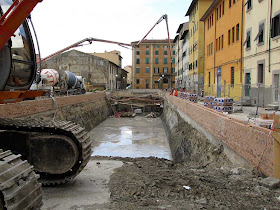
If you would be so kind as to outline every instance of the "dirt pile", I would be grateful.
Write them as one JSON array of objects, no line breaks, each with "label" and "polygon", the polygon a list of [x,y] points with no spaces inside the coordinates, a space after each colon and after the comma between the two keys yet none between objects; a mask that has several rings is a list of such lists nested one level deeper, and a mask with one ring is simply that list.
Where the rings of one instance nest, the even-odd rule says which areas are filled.
[{"label": "dirt pile", "polygon": [[279,209],[280,203],[280,189],[272,189],[262,184],[262,178],[256,176],[249,171],[241,168],[230,169],[226,168],[214,168],[208,165],[199,165],[192,163],[176,163],[164,159],[152,158],[135,158],[137,159],[125,158],[96,157],[93,159],[116,159],[121,160],[125,163],[122,167],[117,169],[110,179],[109,186],[111,193],[111,201],[110,208],[113,209]]}]

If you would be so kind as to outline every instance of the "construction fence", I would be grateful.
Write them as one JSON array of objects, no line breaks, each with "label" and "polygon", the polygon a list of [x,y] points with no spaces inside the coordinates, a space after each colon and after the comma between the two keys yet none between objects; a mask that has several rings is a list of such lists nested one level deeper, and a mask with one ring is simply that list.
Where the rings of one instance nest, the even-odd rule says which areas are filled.
[{"label": "construction fence", "polygon": [[230,85],[232,84],[220,85],[211,84],[209,85],[200,85],[202,86],[197,85],[185,88],[186,92],[195,93],[199,96],[215,96],[221,98],[232,98],[235,103],[246,106],[253,106],[266,107],[271,105],[278,106],[279,100],[279,86],[269,86],[262,84],[238,84]]}]

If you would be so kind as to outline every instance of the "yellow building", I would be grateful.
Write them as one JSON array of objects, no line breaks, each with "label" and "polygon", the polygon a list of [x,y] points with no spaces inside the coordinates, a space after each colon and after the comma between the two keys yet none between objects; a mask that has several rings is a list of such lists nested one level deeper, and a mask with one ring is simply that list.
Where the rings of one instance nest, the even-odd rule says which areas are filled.
[{"label": "yellow building", "polygon": [[[175,87],[175,72],[174,68],[175,58],[175,44],[171,38],[171,43],[172,49],[169,49],[169,43],[167,39],[163,40],[144,40],[138,47],[134,47],[132,53],[132,89],[166,89],[170,87]],[[170,58],[169,50],[171,50],[172,58],[172,64]],[[135,45],[139,42],[132,42],[131,45]]]},{"label": "yellow building", "polygon": [[243,78],[242,67],[243,63],[242,58],[243,51],[242,20],[242,0],[214,0],[212,4],[201,19],[204,23],[205,31],[205,61],[204,84],[204,89],[205,95],[214,95],[218,97],[232,97],[235,101],[239,100],[242,95],[242,76]]},{"label": "yellow building", "polygon": [[189,55],[189,74],[191,90],[193,89],[194,92],[199,92],[203,87],[204,81],[203,76],[204,78],[204,23],[200,21],[200,19],[209,7],[214,0],[193,0],[185,16],[189,16],[189,51],[188,49]]}]

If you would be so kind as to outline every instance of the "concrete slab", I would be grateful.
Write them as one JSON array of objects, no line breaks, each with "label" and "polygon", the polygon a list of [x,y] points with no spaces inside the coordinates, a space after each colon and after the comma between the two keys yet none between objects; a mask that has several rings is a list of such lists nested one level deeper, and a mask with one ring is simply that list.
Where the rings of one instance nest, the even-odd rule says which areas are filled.
[{"label": "concrete slab", "polygon": [[110,194],[108,186],[107,186],[111,175],[115,169],[121,167],[124,163],[120,161],[106,160],[91,160],[87,165],[83,171],[72,181],[63,185],[52,187],[44,187],[43,201],[44,205],[43,205],[42,209],[52,209],[56,210],[71,209],[95,209],[95,207],[109,202]]},{"label": "concrete slab", "polygon": [[107,156],[130,157],[134,158],[137,157],[147,157],[152,156],[156,157],[161,158],[171,159],[171,154],[169,146],[168,141],[162,122],[160,118],[147,118],[138,116],[134,118],[109,118],[92,130],[89,134],[91,138],[93,146],[93,152],[92,156],[98,155],[103,156]]}]

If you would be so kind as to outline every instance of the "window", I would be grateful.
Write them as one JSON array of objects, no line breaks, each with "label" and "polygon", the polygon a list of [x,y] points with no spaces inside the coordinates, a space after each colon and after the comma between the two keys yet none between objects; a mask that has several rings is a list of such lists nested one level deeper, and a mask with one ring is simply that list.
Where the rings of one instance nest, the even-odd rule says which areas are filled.
[{"label": "window", "polygon": [[136,67],[136,73],[140,73],[140,68],[138,67]]},{"label": "window", "polygon": [[235,41],[235,27],[233,27],[232,30],[232,43],[236,42]]},{"label": "window", "polygon": [[234,5],[236,1],[236,0],[232,0],[233,2]]},{"label": "window", "polygon": [[146,58],[146,64],[149,64],[149,58]]},{"label": "window", "polygon": [[247,31],[247,36],[245,41],[243,45],[244,47],[246,44],[246,49],[250,48],[251,46],[251,31],[249,31],[251,30]]},{"label": "window", "polygon": [[140,64],[140,58],[137,58],[136,60],[136,64]]},{"label": "window", "polygon": [[216,8],[216,20],[218,20],[218,12],[219,14],[218,8]]},{"label": "window", "polygon": [[149,51],[146,51],[146,55],[149,55]]},{"label": "window", "polygon": [[252,0],[246,0],[248,1],[244,4],[247,5],[247,11],[251,9],[252,7]]},{"label": "window", "polygon": [[218,39],[216,39],[216,41],[215,48],[217,52],[218,50]]},{"label": "window", "polygon": [[164,49],[165,47],[165,49],[169,47],[167,46],[163,46]]},{"label": "window", "polygon": [[155,48],[159,48],[160,47],[156,45]]},{"label": "window", "polygon": [[225,2],[223,0],[222,7],[222,15],[224,15],[224,11],[225,7],[223,6],[225,6]]},{"label": "window", "polygon": [[231,43],[231,30],[228,30],[228,45],[232,44]]},{"label": "window", "polygon": [[198,61],[196,59],[195,64],[196,62],[196,69],[198,66]]},{"label": "window", "polygon": [[280,35],[280,14],[279,14],[273,18],[272,19],[272,31],[271,36],[272,38]]},{"label": "window", "polygon": [[222,9],[222,5],[220,3],[219,10],[219,16],[221,19]]},{"label": "window", "polygon": [[264,84],[264,64],[262,63],[263,64],[258,64],[258,83],[263,84]]},{"label": "window", "polygon": [[211,44],[211,56],[213,53],[213,41]]},{"label": "window", "polygon": [[258,43],[263,43],[264,41],[264,23],[261,23],[259,26],[259,30],[257,35],[254,40],[254,41],[258,40]]},{"label": "window", "polygon": [[175,64],[175,59],[174,57],[172,63]]},{"label": "window", "polygon": [[231,85],[233,88],[234,84],[234,67],[231,67]]},{"label": "window", "polygon": [[154,68],[154,73],[157,74],[159,73],[159,68],[157,67]]},{"label": "window", "polygon": [[146,48],[149,48],[149,45],[146,45]]},{"label": "window", "polygon": [[223,49],[224,45],[224,35],[222,35],[221,38],[221,49]]},{"label": "window", "polygon": [[155,55],[159,55],[159,51],[155,51]]},{"label": "window", "polygon": [[164,55],[168,55],[168,52],[166,51],[164,51]]},{"label": "window", "polygon": [[145,73],[149,73],[149,67],[146,67],[145,69]]},{"label": "window", "polygon": [[237,24],[236,27],[236,41],[239,41],[239,24]]},{"label": "window", "polygon": [[140,84],[140,79],[136,79],[136,84]]},{"label": "window", "polygon": [[221,37],[219,37],[218,46],[218,50],[222,49],[221,48]]},{"label": "window", "polygon": [[140,51],[136,51],[136,55],[140,55]]},{"label": "window", "polygon": [[229,8],[231,8],[231,0],[229,0]]},{"label": "window", "polygon": [[159,58],[155,58],[155,64],[158,64],[159,62]]},{"label": "window", "polygon": [[166,74],[168,74],[168,67],[164,67],[163,69],[163,73]]},{"label": "window", "polygon": [[173,55],[176,55],[176,51],[173,51]]},{"label": "window", "polygon": [[211,80],[211,73],[209,71],[208,76],[208,82],[210,88]]},{"label": "window", "polygon": [[167,58],[164,58],[164,64],[167,64]]},{"label": "window", "polygon": [[171,71],[173,74],[175,71],[175,70],[172,66]]}]

